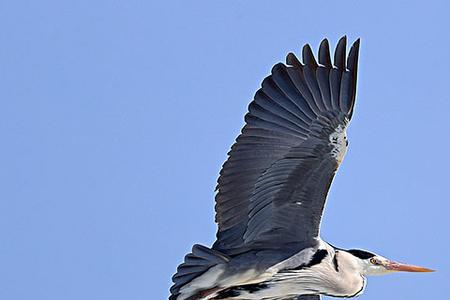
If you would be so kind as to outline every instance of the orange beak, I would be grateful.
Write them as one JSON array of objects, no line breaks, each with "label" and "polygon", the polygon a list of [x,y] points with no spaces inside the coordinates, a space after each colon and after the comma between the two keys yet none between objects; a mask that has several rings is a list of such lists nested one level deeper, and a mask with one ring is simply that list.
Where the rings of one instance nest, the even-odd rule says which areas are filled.
[{"label": "orange beak", "polygon": [[386,263],[385,266],[387,270],[397,271],[412,272],[432,272],[436,271],[434,270],[419,266],[404,264],[392,261]]}]

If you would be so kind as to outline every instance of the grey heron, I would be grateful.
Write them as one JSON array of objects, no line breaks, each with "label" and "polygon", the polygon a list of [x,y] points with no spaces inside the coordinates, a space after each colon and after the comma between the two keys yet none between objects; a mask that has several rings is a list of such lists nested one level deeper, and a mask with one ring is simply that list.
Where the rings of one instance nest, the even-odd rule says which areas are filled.
[{"label": "grey heron", "polygon": [[347,55],[347,42],[345,36],[339,40],[332,61],[327,38],[320,43],[317,61],[308,43],[302,49],[302,62],[292,52],[287,55],[286,64],[280,63],[274,66],[270,75],[263,80],[261,88],[257,91],[245,117],[246,123],[231,150],[218,179],[215,210],[218,226],[217,239],[211,248],[195,244],[173,277],[170,300],[228,299],[283,299],[318,300],[324,295],[339,297],[352,297],[363,293],[367,275],[380,275],[398,271],[419,272],[431,272],[427,268],[399,263],[365,250],[346,250],[335,247],[320,238],[320,223],[329,188],[336,172],[344,157],[348,145],[346,129],[353,113],[356,95],[357,70],[360,40],[355,40]]}]

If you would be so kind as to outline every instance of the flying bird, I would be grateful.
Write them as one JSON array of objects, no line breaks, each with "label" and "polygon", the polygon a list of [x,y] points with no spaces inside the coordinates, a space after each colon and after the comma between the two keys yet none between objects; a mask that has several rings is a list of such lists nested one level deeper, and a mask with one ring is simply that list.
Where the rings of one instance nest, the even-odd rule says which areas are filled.
[{"label": "flying bird", "polygon": [[270,75],[263,80],[261,88],[257,91],[245,117],[245,124],[220,172],[215,199],[216,220],[218,224],[217,239],[211,248],[200,245],[194,245],[191,253],[187,254],[172,279],[174,283],[170,290],[169,300],[231,299],[300,300],[320,300],[322,295],[341,297],[355,297],[364,291],[367,275],[380,275],[398,271],[417,272],[432,272],[427,268],[399,263],[365,250],[338,248],[322,240],[320,236],[320,223],[329,188],[336,172],[344,157],[348,146],[346,130],[353,113],[355,104],[358,60],[360,40],[356,40],[351,47],[347,57],[347,41],[345,36],[338,41],[332,61],[327,38],[320,43],[317,61],[308,43],[303,48],[301,62],[292,52],[287,55],[285,64],[279,63],[274,66]]}]

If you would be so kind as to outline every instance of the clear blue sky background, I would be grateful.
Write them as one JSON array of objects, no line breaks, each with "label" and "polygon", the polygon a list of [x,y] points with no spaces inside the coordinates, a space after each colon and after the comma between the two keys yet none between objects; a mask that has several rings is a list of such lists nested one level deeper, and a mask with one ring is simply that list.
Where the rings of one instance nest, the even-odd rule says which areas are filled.
[{"label": "clear blue sky background", "polygon": [[310,42],[315,49],[324,36],[333,44],[345,33],[351,40],[362,38],[357,106],[349,132],[350,150],[332,186],[323,226],[323,237],[337,246],[366,248],[392,258],[438,269],[434,274],[398,274],[370,279],[365,293],[360,299],[445,299],[450,292],[449,186],[450,76],[449,1],[210,1],[29,1],[0,1],[0,298],[5,300],[28,299],[44,300],[107,299],[165,299],[176,267],[193,243],[211,244],[214,240],[213,201],[215,181],[228,149],[239,132],[248,103],[273,64],[283,60],[289,51],[299,51],[303,43]]}]

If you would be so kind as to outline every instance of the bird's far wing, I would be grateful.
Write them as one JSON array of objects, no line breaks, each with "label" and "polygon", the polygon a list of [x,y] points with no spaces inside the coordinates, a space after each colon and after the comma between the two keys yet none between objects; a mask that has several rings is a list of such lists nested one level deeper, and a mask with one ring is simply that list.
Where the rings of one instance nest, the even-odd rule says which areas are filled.
[{"label": "bird's far wing", "polygon": [[359,40],[355,41],[346,59],[346,38],[342,37],[339,41],[335,51],[333,64],[330,55],[328,41],[323,39],[319,51],[317,63],[309,45],[303,46],[302,63],[291,52],[286,59],[286,65],[281,63],[274,66],[271,75],[266,77],[249,106],[249,111],[245,118],[246,124],[229,153],[228,159],[224,164],[218,180],[216,199],[216,221],[218,225],[217,240],[213,247],[229,254],[233,249],[311,241],[318,236],[322,212],[332,179],[345,153],[346,145],[345,129],[352,115],[355,98]]},{"label": "bird's far wing", "polygon": [[299,296],[299,297],[295,299],[297,300],[321,300],[321,296],[319,295],[302,295],[304,296]]}]

